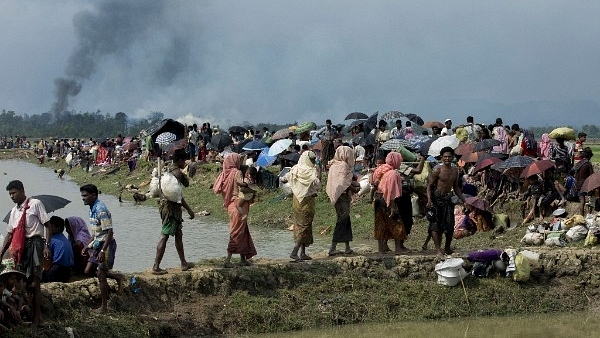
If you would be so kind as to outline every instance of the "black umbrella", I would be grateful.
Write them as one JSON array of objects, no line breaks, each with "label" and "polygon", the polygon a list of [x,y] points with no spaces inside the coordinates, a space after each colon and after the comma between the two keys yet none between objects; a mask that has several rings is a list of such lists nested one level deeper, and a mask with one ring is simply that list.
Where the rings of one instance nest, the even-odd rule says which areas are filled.
[{"label": "black umbrella", "polygon": [[406,116],[402,113],[398,111],[388,111],[382,115],[380,119],[386,121],[398,119]]},{"label": "black umbrella", "polygon": [[474,148],[473,147],[473,152],[482,151],[493,148],[493,147],[501,144],[501,141],[494,139],[484,139],[484,140],[477,142]]},{"label": "black umbrella", "polygon": [[[64,207],[72,201],[66,199],[59,196],[51,195],[38,195],[36,196],[32,196],[31,198],[37,199],[41,201],[45,208],[47,213],[49,213]],[[3,221],[6,223],[8,223],[10,216],[10,211],[5,217]]]},{"label": "black umbrella", "polygon": [[239,133],[237,134],[246,133],[247,131],[247,129],[243,127],[239,126],[233,126],[229,128],[229,132],[232,133]]},{"label": "black umbrella", "polygon": [[436,135],[434,136],[433,136],[427,141],[422,144],[421,145],[419,149],[419,153],[423,156],[427,157],[428,156],[429,149],[431,145],[435,140],[439,138],[440,137]]},{"label": "black umbrella", "polygon": [[365,132],[361,132],[357,134],[351,139],[351,141],[352,143],[360,145],[364,145],[364,142],[366,137],[364,133]]},{"label": "black umbrella", "polygon": [[245,139],[244,139],[234,146],[232,150],[237,153],[241,153],[244,149],[242,148],[247,144],[254,140],[251,138],[247,138]]},{"label": "black umbrella", "polygon": [[356,119],[354,120],[363,119],[367,119],[368,117],[367,115],[361,112],[352,112],[346,116],[345,120]]},{"label": "black umbrella", "polygon": [[283,158],[291,162],[295,162],[297,163],[299,161],[300,155],[298,152],[291,152],[289,153],[284,155]]},{"label": "black umbrella", "polygon": [[514,156],[508,158],[508,159],[504,161],[499,163],[496,165],[495,169],[502,170],[512,168],[524,168],[536,161],[532,157],[519,155]]},{"label": "black umbrella", "polygon": [[218,150],[222,150],[227,146],[233,144],[233,141],[231,137],[227,134],[222,133],[218,133],[218,134],[212,136],[211,141],[211,145]]},{"label": "black umbrella", "polygon": [[422,126],[424,124],[424,120],[419,116],[415,114],[411,113],[407,114],[405,114],[405,117],[412,122]]},{"label": "black umbrella", "polygon": [[356,120],[352,122],[349,126],[350,130],[351,129],[356,126],[358,126],[365,123],[366,120],[362,119],[364,120]]},{"label": "black umbrella", "polygon": [[364,125],[363,127],[366,134],[369,134],[371,130],[376,128],[377,126],[377,122],[378,112],[374,112],[364,123]]}]

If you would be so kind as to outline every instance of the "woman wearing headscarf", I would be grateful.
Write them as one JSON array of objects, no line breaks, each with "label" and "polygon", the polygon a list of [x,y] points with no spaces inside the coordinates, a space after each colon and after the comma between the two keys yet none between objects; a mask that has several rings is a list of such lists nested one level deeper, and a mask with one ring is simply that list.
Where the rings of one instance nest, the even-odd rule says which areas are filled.
[{"label": "woman wearing headscarf", "polygon": [[541,141],[538,144],[538,157],[542,160],[549,160],[550,158],[551,143],[551,139],[549,137],[548,133],[544,133],[541,137]]},{"label": "woman wearing headscarf", "polygon": [[349,254],[353,253],[350,247],[349,242],[353,240],[350,215],[351,197],[352,193],[356,193],[360,190],[360,186],[353,174],[354,160],[354,153],[353,149],[347,146],[339,146],[336,150],[334,157],[329,163],[329,168],[326,192],[331,202],[335,207],[337,219],[333,234],[331,247],[329,251],[329,255],[335,255],[340,253],[336,248],[337,243],[345,242],[345,249],[344,253]]},{"label": "woman wearing headscarf", "polygon": [[402,250],[402,243],[406,238],[406,234],[402,220],[400,217],[400,210],[398,204],[398,200],[402,193],[402,176],[396,171],[399,167],[402,161],[402,157],[400,153],[392,152],[386,156],[385,164],[380,165],[373,174],[373,184],[376,191],[374,201],[374,218],[375,222],[374,229],[374,236],[378,243],[378,253],[383,254],[386,250],[386,243],[389,238],[395,240],[395,253],[400,254]]},{"label": "woman wearing headscarf", "polygon": [[538,148],[537,143],[535,139],[534,133],[530,130],[523,130],[523,138],[520,145],[522,152],[521,152],[523,156],[529,156],[535,158],[537,158],[537,150]]},{"label": "woman wearing headscarf", "polygon": [[216,194],[220,194],[223,199],[223,205],[227,209],[230,223],[230,236],[227,251],[227,256],[224,265],[227,269],[233,267],[231,260],[232,254],[240,254],[241,261],[239,265],[246,266],[250,265],[249,259],[257,254],[252,240],[245,215],[248,215],[249,209],[249,201],[245,202],[242,207],[243,212],[239,212],[237,202],[240,187],[245,185],[240,167],[242,163],[242,156],[236,153],[232,153],[224,159],[221,173],[217,178],[214,185],[213,190]]},{"label": "woman wearing headscarf", "polygon": [[[83,274],[89,258],[89,255],[87,251],[87,245],[91,242],[91,238],[86,221],[79,217],[67,217],[65,220],[65,228],[68,235],[68,239],[72,246],[74,257],[74,269],[76,273]],[[95,270],[92,274],[95,275]]]},{"label": "woman wearing headscarf", "polygon": [[[294,239],[295,245],[289,257],[296,260],[310,260],[312,258],[306,254],[305,249],[313,243],[312,223],[315,215],[315,200],[320,184],[318,168],[315,166],[316,157],[315,153],[311,151],[305,151],[300,156],[298,163],[292,167],[288,174],[286,174],[282,181],[289,182],[293,195],[292,206],[294,213]],[[300,255],[297,254],[300,250]]]}]

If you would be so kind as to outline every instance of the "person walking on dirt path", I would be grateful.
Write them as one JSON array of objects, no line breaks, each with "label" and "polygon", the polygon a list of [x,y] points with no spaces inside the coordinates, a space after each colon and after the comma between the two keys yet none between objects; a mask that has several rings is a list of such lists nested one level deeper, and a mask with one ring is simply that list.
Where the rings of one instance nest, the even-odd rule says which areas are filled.
[{"label": "person walking on dirt path", "polygon": [[[459,172],[458,168],[452,166],[452,161],[454,157],[454,150],[450,147],[443,147],[440,152],[442,165],[435,168],[429,178],[427,186],[427,208],[434,208],[436,215],[436,221],[430,221],[429,227],[434,243],[438,258],[442,258],[444,254],[449,255],[453,253],[451,249],[451,242],[453,237],[454,225],[454,205],[451,200],[453,192],[465,203],[465,198],[462,193],[458,183]],[[444,251],[441,250],[442,233],[444,233],[446,238]]]},{"label": "person walking on dirt path", "polygon": [[[160,268],[160,264],[164,255],[169,236],[175,236],[175,245],[180,261],[182,271],[186,271],[194,267],[194,264],[186,261],[183,243],[182,225],[183,221],[182,208],[187,211],[190,219],[194,219],[195,214],[182,196],[180,204],[161,197],[159,209],[162,221],[162,226],[161,235],[158,244],[154,264],[152,270],[152,274],[159,275],[167,274],[166,270]],[[185,187],[189,187],[189,179],[182,171],[186,164],[187,154],[184,149],[177,149],[172,156],[173,163],[175,167],[171,172],[177,179],[179,183]]]},{"label": "person walking on dirt path", "polygon": [[109,286],[107,280],[109,278],[116,280],[118,287],[118,291],[122,292],[123,275],[112,271],[114,263],[117,246],[113,231],[112,218],[111,214],[104,202],[98,199],[99,190],[94,184],[87,184],[80,187],[80,194],[84,204],[89,206],[89,217],[90,227],[93,232],[92,241],[87,245],[91,250],[90,257],[85,273],[88,274],[95,266],[97,270],[97,275],[101,296],[101,306],[96,311],[100,313],[104,313],[108,312],[107,303],[109,296]]}]

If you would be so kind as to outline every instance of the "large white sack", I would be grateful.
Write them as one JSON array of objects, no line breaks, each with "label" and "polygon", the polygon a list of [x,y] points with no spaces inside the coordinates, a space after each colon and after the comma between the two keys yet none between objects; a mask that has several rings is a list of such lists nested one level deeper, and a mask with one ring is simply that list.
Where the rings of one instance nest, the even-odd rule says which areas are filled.
[{"label": "large white sack", "polygon": [[167,172],[162,175],[160,182],[160,186],[163,194],[166,199],[172,202],[181,203],[183,196],[183,186],[179,182],[175,176],[169,172]]}]

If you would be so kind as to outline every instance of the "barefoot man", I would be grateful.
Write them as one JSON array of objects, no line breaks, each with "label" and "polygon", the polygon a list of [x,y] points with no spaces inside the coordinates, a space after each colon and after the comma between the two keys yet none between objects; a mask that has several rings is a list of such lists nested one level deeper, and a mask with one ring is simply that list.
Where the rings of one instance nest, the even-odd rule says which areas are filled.
[{"label": "barefoot man", "polygon": [[98,281],[101,297],[101,307],[95,310],[100,313],[106,313],[109,294],[109,286],[107,280],[109,278],[116,280],[118,285],[118,291],[122,292],[123,275],[112,271],[114,263],[117,245],[116,241],[113,236],[112,216],[106,205],[98,197],[99,192],[97,187],[91,183],[80,187],[80,194],[84,205],[89,205],[89,222],[90,228],[93,232],[93,240],[87,245],[90,249],[90,256],[86,270],[86,275],[93,267],[97,267],[97,273]]},{"label": "barefoot man", "polygon": [[[453,191],[464,203],[465,199],[459,187],[458,182],[459,173],[457,168],[452,166],[452,161],[454,157],[454,150],[450,147],[443,147],[440,152],[442,165],[435,168],[428,180],[427,191],[428,202],[427,203],[427,208],[434,208],[438,219],[434,222],[430,222],[429,229],[435,245],[437,256],[441,258],[445,254],[452,254],[451,243],[453,237],[454,225],[454,205],[451,200]],[[446,238],[444,252],[441,248],[442,233],[445,233]]]}]

